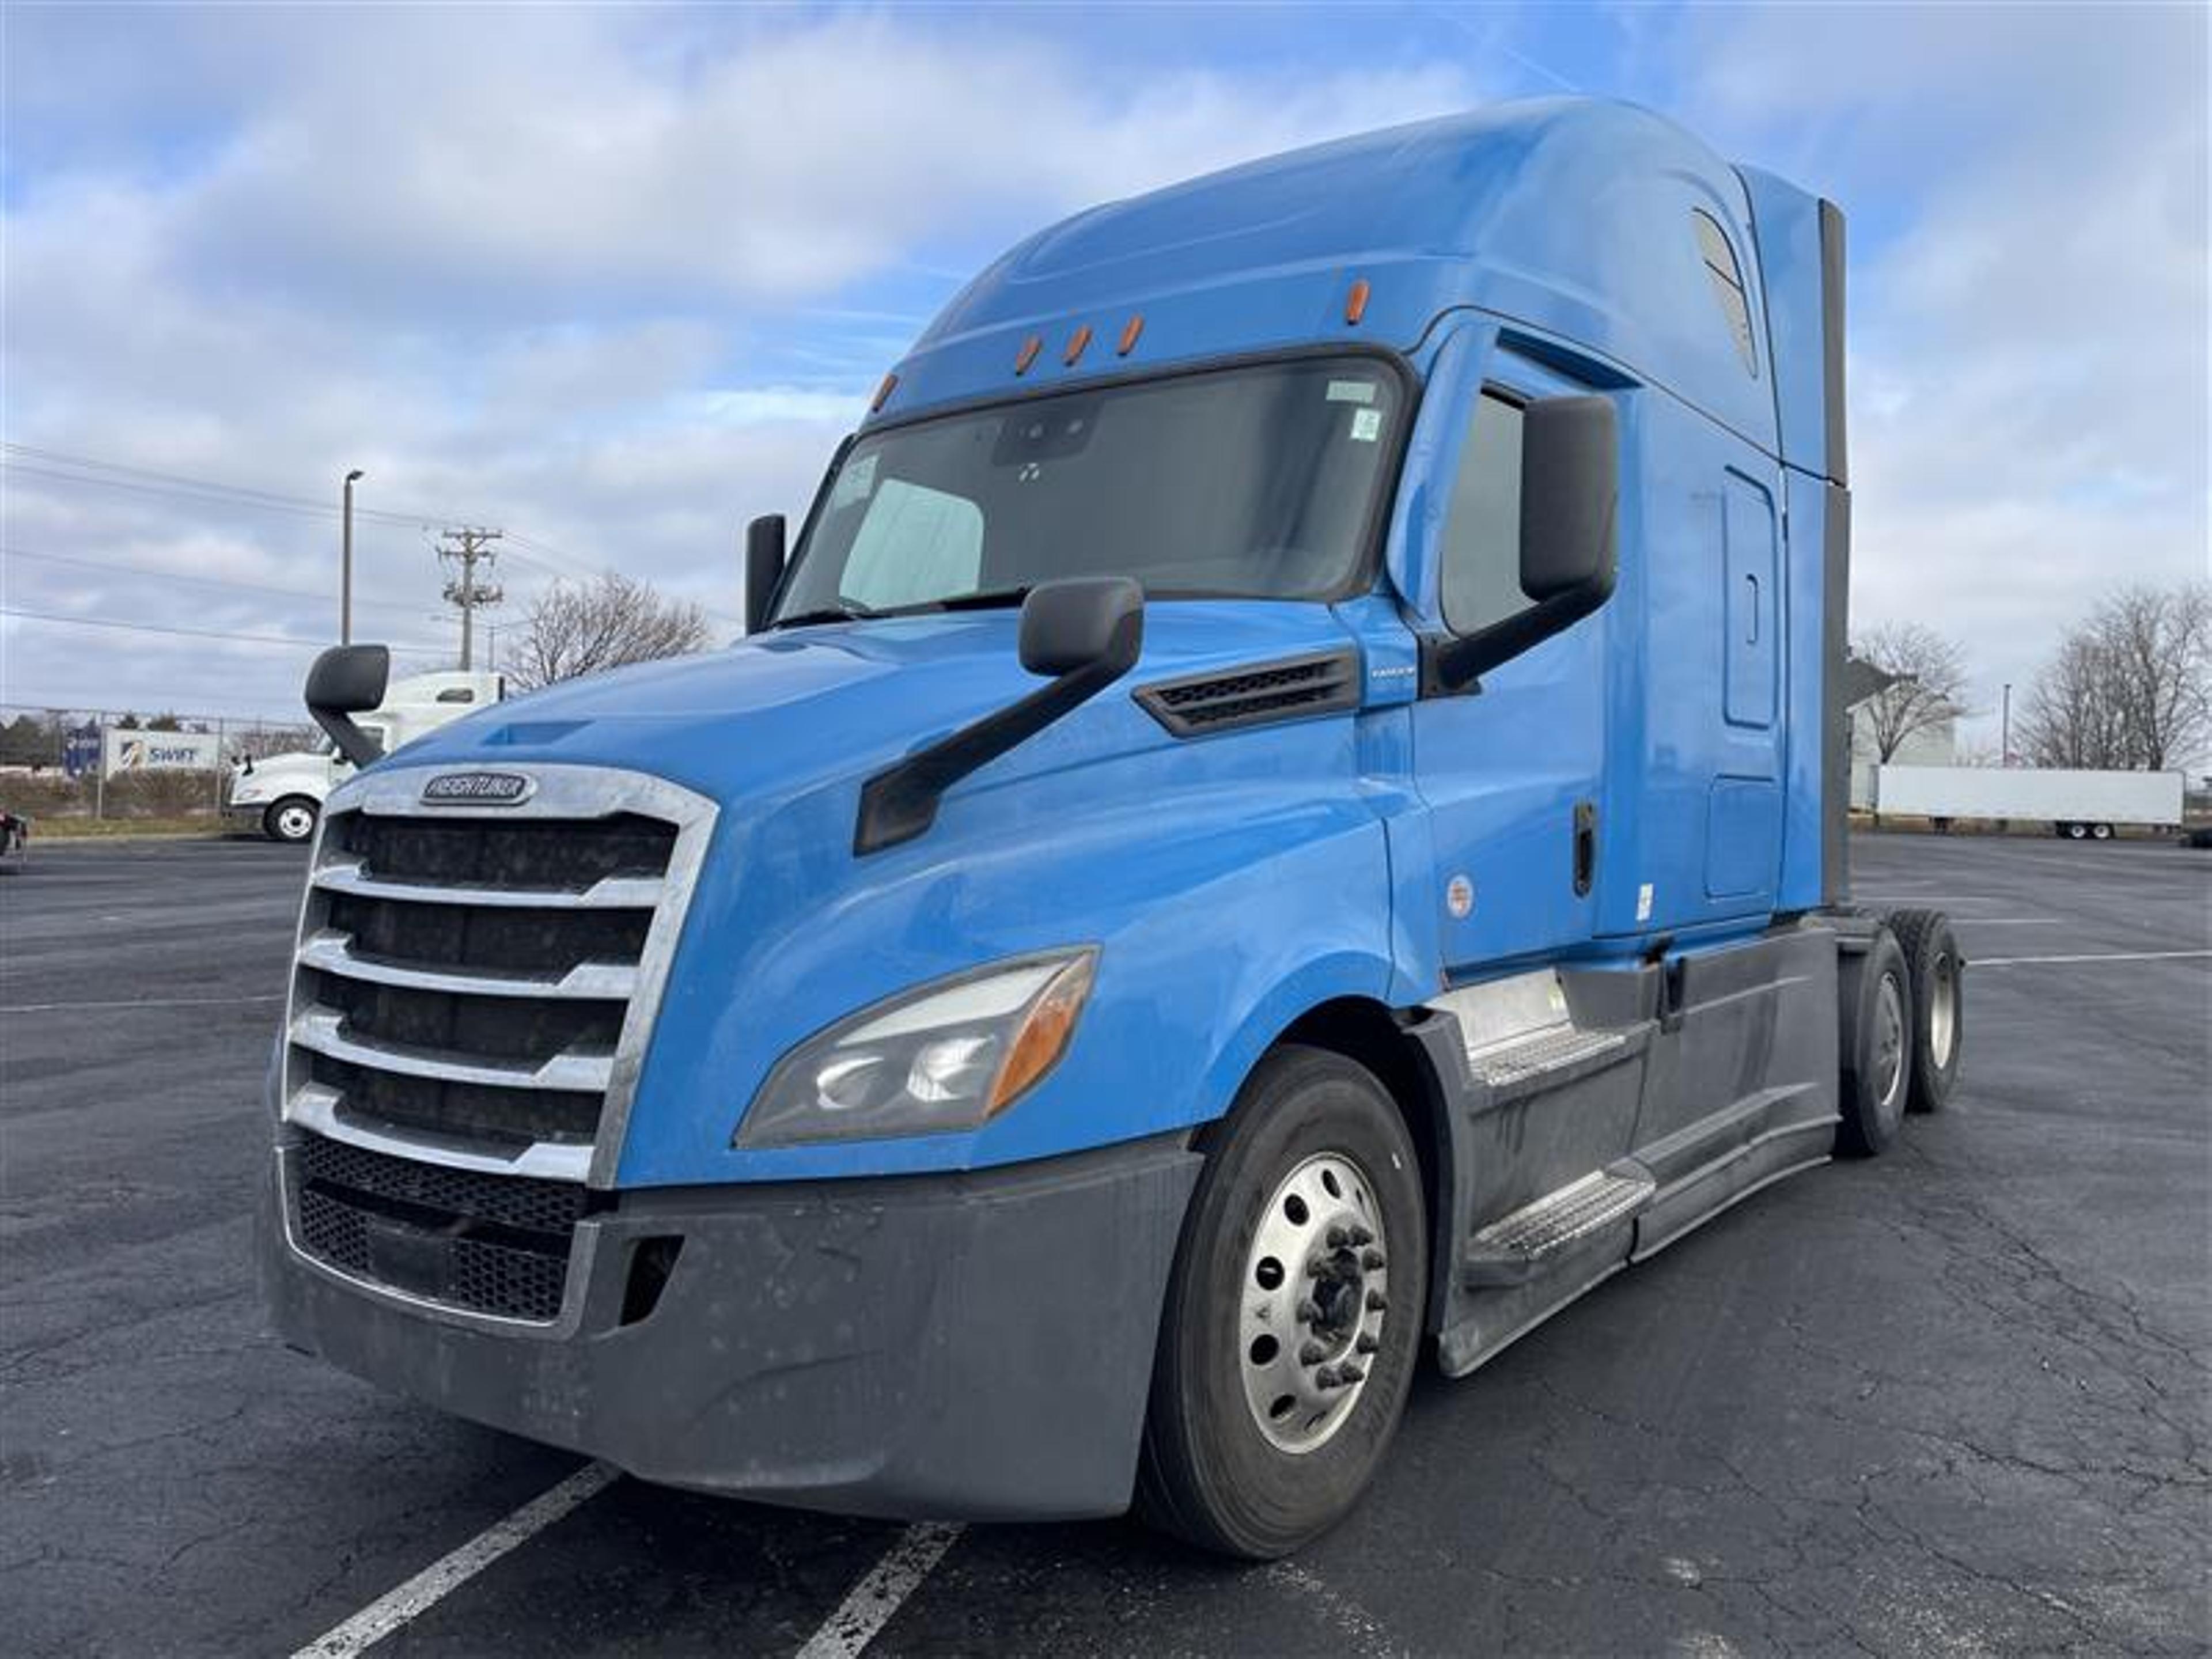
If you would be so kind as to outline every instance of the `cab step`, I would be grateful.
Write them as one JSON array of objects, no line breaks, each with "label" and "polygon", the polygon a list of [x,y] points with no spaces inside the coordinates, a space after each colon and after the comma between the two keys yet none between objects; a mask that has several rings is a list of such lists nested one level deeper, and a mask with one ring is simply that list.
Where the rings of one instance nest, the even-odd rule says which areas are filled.
[{"label": "cab step", "polygon": [[1624,1159],[1588,1175],[1489,1224],[1474,1234],[1462,1256],[1462,1282],[1471,1287],[1517,1285],[1530,1279],[1573,1246],[1635,1216],[1649,1204],[1657,1187],[1653,1173],[1634,1159]]}]

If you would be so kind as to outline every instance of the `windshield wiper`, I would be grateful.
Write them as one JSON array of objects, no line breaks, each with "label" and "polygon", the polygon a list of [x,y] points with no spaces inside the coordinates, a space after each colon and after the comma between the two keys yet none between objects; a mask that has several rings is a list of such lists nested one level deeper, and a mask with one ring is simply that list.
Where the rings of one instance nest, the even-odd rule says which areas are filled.
[{"label": "windshield wiper", "polygon": [[949,611],[1018,606],[1024,601],[1030,590],[1030,583],[956,596],[932,603],[928,609],[937,611]]},{"label": "windshield wiper", "polygon": [[860,620],[873,617],[879,613],[860,606],[835,605],[809,610],[778,617],[769,623],[768,631],[830,623]]}]

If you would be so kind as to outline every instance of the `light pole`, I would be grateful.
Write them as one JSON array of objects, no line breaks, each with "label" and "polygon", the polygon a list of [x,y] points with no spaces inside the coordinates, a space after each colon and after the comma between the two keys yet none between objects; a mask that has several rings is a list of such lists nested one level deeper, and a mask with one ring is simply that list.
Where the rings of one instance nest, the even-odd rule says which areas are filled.
[{"label": "light pole", "polygon": [[2001,739],[2001,766],[2009,768],[2011,762],[2009,735],[2009,709],[2012,685],[2008,682],[2002,685]]},{"label": "light pole", "polygon": [[356,483],[366,475],[361,469],[353,469],[344,475],[343,489],[342,571],[341,607],[341,644],[350,644],[354,489]]}]

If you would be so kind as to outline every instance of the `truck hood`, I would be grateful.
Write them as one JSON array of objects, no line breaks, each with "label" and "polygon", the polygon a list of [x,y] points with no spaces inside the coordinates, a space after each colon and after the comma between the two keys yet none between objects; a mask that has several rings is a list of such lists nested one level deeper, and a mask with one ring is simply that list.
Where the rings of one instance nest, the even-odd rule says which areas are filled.
[{"label": "truck hood", "polygon": [[[1017,657],[1018,615],[1010,610],[829,624],[755,636],[714,653],[646,665],[582,678],[474,714],[396,752],[407,764],[593,764],[653,772],[723,803],[773,804],[836,781],[856,779],[1041,685]],[[1346,646],[1352,635],[1328,607],[1312,603],[1168,602],[1148,606],[1144,654],[1124,680],[981,772],[973,782],[994,784],[1173,741],[1127,695],[1146,682]]]}]

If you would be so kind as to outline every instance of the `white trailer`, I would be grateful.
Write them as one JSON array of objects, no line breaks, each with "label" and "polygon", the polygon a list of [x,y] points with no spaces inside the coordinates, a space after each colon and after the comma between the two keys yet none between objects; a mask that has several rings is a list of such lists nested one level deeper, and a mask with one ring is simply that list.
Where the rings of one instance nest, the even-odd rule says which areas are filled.
[{"label": "white trailer", "polygon": [[[324,799],[336,785],[352,775],[354,768],[325,740],[318,749],[246,760],[234,769],[224,808],[225,819],[235,828],[258,829],[271,840],[297,843],[311,836]],[[392,683],[380,708],[359,717],[359,722],[387,753],[477,708],[504,700],[505,677],[495,673],[450,672],[428,673]]]},{"label": "white trailer", "polygon": [[2185,778],[2183,773],[2043,769],[1884,766],[1878,769],[1875,808],[1880,813],[1926,817],[1941,831],[1959,820],[2045,823],[2069,839],[2109,839],[2118,826],[2179,828],[2182,822]]}]

